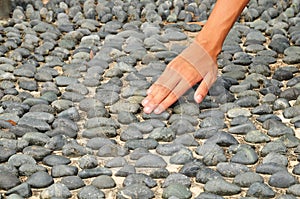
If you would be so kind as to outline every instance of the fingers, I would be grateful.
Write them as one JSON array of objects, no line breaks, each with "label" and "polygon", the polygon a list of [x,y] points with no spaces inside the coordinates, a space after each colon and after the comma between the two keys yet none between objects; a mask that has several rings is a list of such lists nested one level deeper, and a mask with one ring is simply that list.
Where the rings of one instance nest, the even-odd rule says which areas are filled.
[{"label": "fingers", "polygon": [[198,103],[202,102],[202,101],[207,94],[209,90],[210,86],[211,87],[215,80],[215,78],[212,79],[212,78],[209,74],[205,76],[198,87],[194,95],[194,99],[196,103]]},{"label": "fingers", "polygon": [[165,87],[162,85],[156,83],[152,86],[150,91],[147,96],[142,102],[142,104],[144,107],[143,111],[148,114],[152,112],[153,112],[153,110],[157,108],[157,107],[161,102],[164,99],[168,96],[171,91],[172,90]]},{"label": "fingers", "polygon": [[181,97],[191,86],[187,81],[183,80],[177,84],[177,85],[160,103],[154,110],[155,115],[156,114],[159,114],[166,110],[169,107]]}]

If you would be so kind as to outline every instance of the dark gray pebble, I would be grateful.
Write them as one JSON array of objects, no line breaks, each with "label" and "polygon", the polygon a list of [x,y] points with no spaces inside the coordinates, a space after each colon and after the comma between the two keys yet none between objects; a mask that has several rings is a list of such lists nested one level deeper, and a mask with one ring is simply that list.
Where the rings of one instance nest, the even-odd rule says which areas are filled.
[{"label": "dark gray pebble", "polygon": [[41,171],[47,172],[46,171],[48,170],[43,166],[35,164],[24,164],[20,166],[18,170],[19,170],[19,174],[22,175],[26,176],[30,176],[35,173]]},{"label": "dark gray pebble", "polygon": [[188,188],[191,186],[191,182],[190,178],[186,176],[183,174],[177,173],[173,173],[175,174],[170,174],[165,180],[162,185],[162,189],[163,188],[167,187],[175,183],[181,184],[182,185]]},{"label": "dark gray pebble", "polygon": [[51,185],[54,181],[53,179],[47,172],[43,171],[39,171],[33,174],[28,178],[26,182],[33,188],[45,188]]},{"label": "dark gray pebble", "polygon": [[7,172],[0,172],[0,188],[6,190],[8,190],[12,188],[17,186],[17,185],[21,184],[21,182],[19,178],[15,175],[11,173]]},{"label": "dark gray pebble", "polygon": [[141,173],[135,173],[137,174],[133,174],[129,175],[124,179],[123,184],[125,187],[136,184],[141,184],[146,186],[150,188],[156,187],[157,185],[156,181],[152,179],[152,178],[145,174]]},{"label": "dark gray pebble", "polygon": [[247,172],[243,173],[236,175],[233,182],[239,186],[244,187],[248,187],[255,183],[256,182],[264,183],[263,182],[263,177],[258,174],[254,172]]},{"label": "dark gray pebble", "polygon": [[254,182],[249,188],[246,195],[249,196],[255,197],[272,198],[275,196],[275,192],[266,184],[265,184],[262,182]]},{"label": "dark gray pebble", "polygon": [[52,177],[56,177],[54,178],[68,176],[77,175],[78,171],[78,168],[74,166],[66,165],[54,165],[51,170],[51,173]]},{"label": "dark gray pebble", "polygon": [[44,158],[43,161],[44,164],[49,166],[62,165],[66,165],[72,162],[71,161],[69,158],[59,155],[51,154],[53,155],[49,155]]},{"label": "dark gray pebble", "polygon": [[241,188],[238,186],[234,184],[233,184],[221,179],[212,179],[214,180],[210,180],[205,184],[204,189],[205,191],[219,195],[232,195],[237,194],[241,192]]},{"label": "dark gray pebble", "polygon": [[217,164],[217,171],[221,173],[223,176],[230,177],[234,177],[239,174],[250,171],[248,167],[244,165],[236,163],[226,162],[222,162]]},{"label": "dark gray pebble", "polygon": [[204,184],[210,180],[215,179],[221,179],[222,177],[222,175],[217,171],[207,167],[205,167],[201,168],[198,172],[197,170],[195,181],[196,179],[196,182],[202,183]]},{"label": "dark gray pebble", "polygon": [[272,186],[279,188],[287,188],[296,183],[297,183],[297,181],[293,175],[286,171],[279,171],[275,173],[271,175],[271,176],[268,183]]},{"label": "dark gray pebble", "polygon": [[28,146],[24,148],[23,151],[24,154],[32,156],[35,160],[39,161],[41,160],[48,155],[51,154],[52,150],[45,148],[41,146]]},{"label": "dark gray pebble", "polygon": [[136,170],[134,166],[132,165],[127,164],[125,165],[121,168],[121,169],[117,171],[115,175],[121,177],[127,177],[128,175],[136,173]]},{"label": "dark gray pebble", "polygon": [[288,169],[284,166],[279,164],[273,163],[268,163],[266,164],[261,164],[256,167],[256,171],[257,173],[268,174],[273,174],[280,171],[285,171]]},{"label": "dark gray pebble", "polygon": [[77,195],[78,198],[81,199],[90,199],[97,198],[102,199],[100,198],[105,198],[105,196],[104,192],[103,192],[99,189],[92,185],[87,185],[89,186],[86,186],[80,189]]},{"label": "dark gray pebble", "polygon": [[123,157],[114,157],[114,158],[106,162],[105,167],[109,168],[122,167],[127,164],[127,160]]},{"label": "dark gray pebble", "polygon": [[16,194],[20,196],[21,197],[27,198],[32,196],[32,191],[28,183],[24,182],[26,183],[23,183],[12,188],[8,190],[7,189],[6,195],[12,195]]},{"label": "dark gray pebble", "polygon": [[157,155],[151,154],[150,154],[142,157],[137,160],[135,166],[139,168],[163,168],[167,166],[167,164],[163,158]]},{"label": "dark gray pebble", "polygon": [[154,197],[154,195],[153,191],[144,185],[140,184],[133,184],[128,186],[127,186],[121,189],[117,192],[117,198],[120,199],[124,199],[128,197],[128,196],[132,198],[139,198],[150,199]]},{"label": "dark gray pebble", "polygon": [[78,172],[78,176],[84,179],[98,176],[103,175],[107,175],[111,176],[112,175],[112,171],[110,169],[103,167],[95,167],[97,168],[85,169],[84,169]]},{"label": "dark gray pebble", "polygon": [[56,183],[48,187],[44,190],[43,190],[41,194],[41,198],[68,198],[72,196],[72,194],[68,188],[64,184],[60,183]]},{"label": "dark gray pebble", "polygon": [[70,190],[78,189],[85,186],[85,183],[84,182],[80,177],[76,176],[66,176],[68,177],[63,177],[60,182],[61,183],[63,184]]},{"label": "dark gray pebble", "polygon": [[144,147],[142,148],[150,149],[154,149],[158,146],[158,142],[156,140],[149,138],[145,139],[139,140],[130,140],[126,141],[125,146],[126,147],[130,149],[134,149]]},{"label": "dark gray pebble", "polygon": [[171,197],[186,199],[191,198],[192,194],[192,192],[185,186],[179,183],[175,183],[177,182],[171,184],[163,190],[163,192],[162,197],[165,198],[173,198]]}]

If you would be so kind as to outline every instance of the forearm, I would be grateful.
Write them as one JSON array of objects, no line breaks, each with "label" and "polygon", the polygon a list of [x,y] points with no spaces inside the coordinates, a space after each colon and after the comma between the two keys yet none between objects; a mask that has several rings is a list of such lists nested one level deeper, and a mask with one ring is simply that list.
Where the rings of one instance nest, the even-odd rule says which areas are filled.
[{"label": "forearm", "polygon": [[210,55],[214,60],[220,52],[222,48],[223,43],[228,33],[235,22],[249,1],[250,0],[217,0],[215,6],[206,23],[203,28],[196,37],[196,41],[201,44],[204,48]]}]

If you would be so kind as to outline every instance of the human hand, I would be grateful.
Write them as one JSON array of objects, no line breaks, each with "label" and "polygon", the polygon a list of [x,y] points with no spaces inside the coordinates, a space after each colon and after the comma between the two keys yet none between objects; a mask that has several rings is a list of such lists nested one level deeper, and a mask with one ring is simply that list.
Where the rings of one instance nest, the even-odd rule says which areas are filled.
[{"label": "human hand", "polygon": [[218,70],[216,62],[206,51],[198,42],[194,41],[192,44],[181,53],[173,60],[170,62],[162,74],[154,84],[149,88],[147,92],[147,97],[141,102],[144,107],[143,111],[146,113],[150,113],[154,111],[155,114],[160,114],[175,102],[190,88],[196,84],[201,81],[201,82],[194,95],[194,100],[199,104],[207,94],[209,89],[216,80]]}]

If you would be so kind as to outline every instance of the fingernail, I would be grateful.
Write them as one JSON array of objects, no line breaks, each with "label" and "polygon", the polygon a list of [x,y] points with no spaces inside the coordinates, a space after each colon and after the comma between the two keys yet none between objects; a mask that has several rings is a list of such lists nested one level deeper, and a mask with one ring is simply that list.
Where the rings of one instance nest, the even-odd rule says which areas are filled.
[{"label": "fingernail", "polygon": [[159,114],[163,112],[163,109],[161,107],[157,107],[154,111],[155,114]]},{"label": "fingernail", "polygon": [[150,113],[151,112],[150,107],[144,107],[143,111],[146,113]]},{"label": "fingernail", "polygon": [[204,98],[200,95],[198,95],[195,97],[195,101],[198,103],[200,103],[203,99]]},{"label": "fingernail", "polygon": [[144,99],[142,102],[142,104],[143,106],[147,104],[149,101],[148,99]]}]

